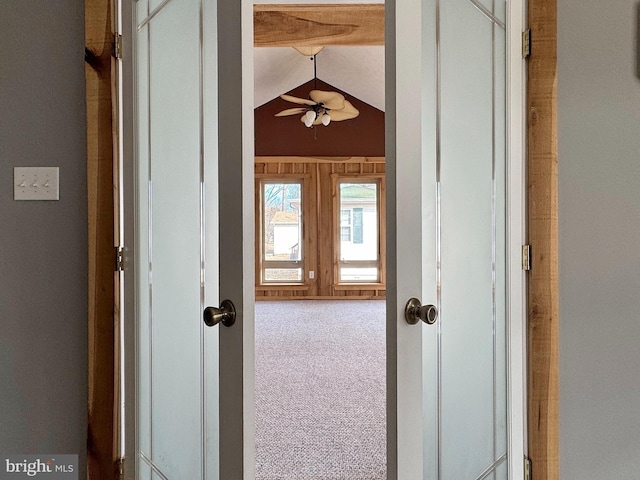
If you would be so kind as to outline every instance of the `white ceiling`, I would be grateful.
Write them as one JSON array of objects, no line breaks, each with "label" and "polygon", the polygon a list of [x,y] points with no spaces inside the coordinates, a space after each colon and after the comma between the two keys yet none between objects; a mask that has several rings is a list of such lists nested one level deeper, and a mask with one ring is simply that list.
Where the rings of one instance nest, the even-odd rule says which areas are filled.
[{"label": "white ceiling", "polygon": [[[384,46],[327,46],[317,56],[317,77],[322,80],[380,110],[384,110]],[[299,53],[293,47],[260,47],[254,49],[255,107],[259,106],[296,87],[313,79],[313,63],[310,58]],[[254,0],[254,4],[384,4],[384,0],[369,0],[365,2],[361,0],[297,0],[293,1],[273,0]]]},{"label": "white ceiling", "polygon": [[[327,46],[317,56],[317,77],[322,80],[384,112],[384,46]],[[304,56],[292,47],[259,47],[254,49],[254,68],[255,88],[254,97],[255,107],[260,106],[304,83],[313,79],[313,62],[309,56]]]}]

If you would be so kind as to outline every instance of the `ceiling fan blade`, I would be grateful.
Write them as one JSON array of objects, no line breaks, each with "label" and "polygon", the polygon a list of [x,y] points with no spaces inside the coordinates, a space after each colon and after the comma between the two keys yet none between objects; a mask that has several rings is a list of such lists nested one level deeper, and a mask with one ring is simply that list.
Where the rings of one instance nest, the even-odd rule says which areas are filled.
[{"label": "ceiling fan blade", "polygon": [[309,95],[311,99],[318,103],[322,103],[327,109],[332,110],[336,109],[339,110],[343,108],[345,100],[344,96],[337,92],[330,92],[318,90],[312,90]]},{"label": "ceiling fan blade", "polygon": [[305,112],[307,109],[304,107],[297,107],[295,108],[287,109],[275,114],[276,117],[286,116],[291,115],[293,115]]},{"label": "ceiling fan blade", "polygon": [[344,102],[344,108],[340,110],[330,110],[329,114],[331,118],[331,121],[339,121],[351,119],[355,118],[359,115],[359,111],[349,102],[346,99]]},{"label": "ceiling fan blade", "polygon": [[316,103],[316,102],[312,100],[304,99],[296,97],[289,95],[284,94],[279,96],[281,99],[294,103],[308,105],[312,106],[317,104]]}]

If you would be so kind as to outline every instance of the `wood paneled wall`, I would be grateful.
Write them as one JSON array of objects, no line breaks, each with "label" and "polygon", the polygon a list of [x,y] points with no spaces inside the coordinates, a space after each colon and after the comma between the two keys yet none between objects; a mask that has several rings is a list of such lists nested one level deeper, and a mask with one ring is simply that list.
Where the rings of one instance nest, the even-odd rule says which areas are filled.
[{"label": "wood paneled wall", "polygon": [[[336,215],[333,180],[334,176],[350,178],[378,176],[384,178],[385,166],[384,157],[352,157],[330,158],[306,157],[256,157],[255,165],[256,183],[256,208],[259,208],[258,193],[259,195],[258,180],[264,178],[303,178],[303,203],[303,235],[306,247],[304,257],[304,272],[314,271],[314,278],[310,279],[306,273],[302,284],[280,285],[274,284],[268,285],[260,284],[260,228],[259,224],[260,212],[256,211],[256,300],[315,298],[344,298],[357,299],[385,298],[386,286],[384,282],[384,263],[382,270],[382,282],[374,284],[339,284],[336,280],[336,235],[334,221]],[[380,210],[381,226],[385,223],[384,210]],[[384,243],[381,243],[381,258],[385,258]]]}]

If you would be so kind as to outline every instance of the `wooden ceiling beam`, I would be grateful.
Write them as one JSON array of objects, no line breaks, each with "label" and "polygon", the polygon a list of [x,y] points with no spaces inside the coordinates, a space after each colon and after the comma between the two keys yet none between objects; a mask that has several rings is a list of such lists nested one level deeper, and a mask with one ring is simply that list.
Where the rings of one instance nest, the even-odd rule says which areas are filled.
[{"label": "wooden ceiling beam", "polygon": [[282,4],[278,5],[256,4],[254,8],[254,43],[255,47],[354,45],[384,45],[384,4],[338,4],[304,5]]}]

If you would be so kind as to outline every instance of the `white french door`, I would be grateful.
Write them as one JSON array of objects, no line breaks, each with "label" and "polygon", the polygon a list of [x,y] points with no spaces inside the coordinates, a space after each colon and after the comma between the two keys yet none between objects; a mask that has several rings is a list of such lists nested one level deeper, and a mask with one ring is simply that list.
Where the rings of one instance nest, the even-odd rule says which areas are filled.
[{"label": "white french door", "polygon": [[[524,276],[520,257],[523,240],[523,150],[522,146],[523,64],[521,53],[523,3],[488,0],[396,0],[387,4],[387,141],[390,146],[387,157],[389,194],[388,218],[396,221],[388,226],[390,259],[388,312],[389,478],[448,480],[517,479],[523,477],[524,437]],[[405,305],[412,296],[440,311],[435,323],[408,324],[405,318]]]},{"label": "white french door", "polygon": [[[387,2],[387,73],[388,301],[388,479],[468,480],[522,478],[524,446],[523,277],[519,262],[523,237],[522,162],[522,60],[519,53],[523,13],[522,1],[472,0],[399,0]],[[124,33],[125,261],[125,382],[127,477],[145,479],[253,479],[253,214],[252,2],[237,0],[122,0]],[[434,325],[406,323],[404,306],[412,296],[440,309]],[[218,305],[229,299],[237,309],[234,325],[209,327],[202,322],[205,307]]]},{"label": "white french door", "polygon": [[[229,0],[124,0],[123,14],[125,134],[125,242],[128,261],[125,270],[126,300],[125,397],[127,477],[139,479],[253,479],[253,292],[242,283],[253,285],[253,186],[242,186],[243,171],[253,172],[253,144],[252,123],[252,95],[242,95],[244,82],[251,78],[252,61],[242,61],[242,48],[252,48],[251,39],[243,45],[241,17],[251,21],[251,4]],[[218,324],[206,326],[204,311],[212,313],[207,319]]]}]

